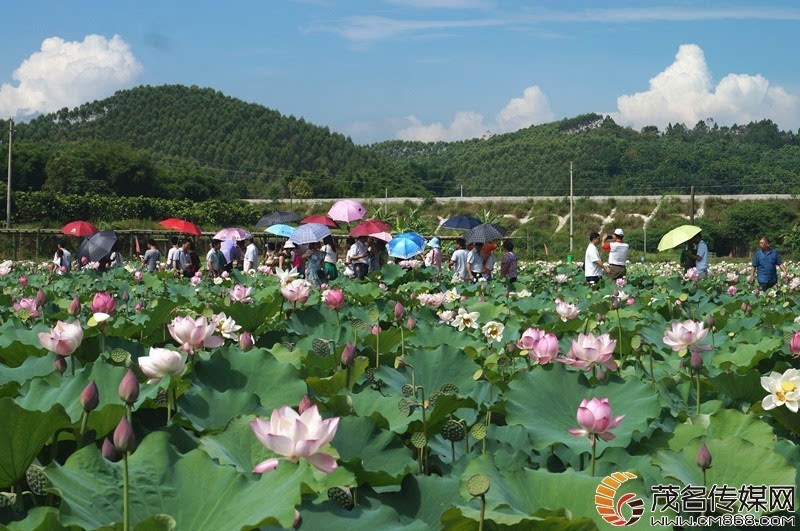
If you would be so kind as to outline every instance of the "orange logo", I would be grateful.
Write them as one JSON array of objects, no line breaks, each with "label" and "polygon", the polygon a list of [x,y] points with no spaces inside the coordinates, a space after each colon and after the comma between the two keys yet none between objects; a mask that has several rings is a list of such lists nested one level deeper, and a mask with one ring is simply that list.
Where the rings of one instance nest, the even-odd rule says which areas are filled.
[{"label": "orange logo", "polygon": [[[640,519],[644,511],[644,501],[632,493],[625,493],[614,503],[618,488],[628,480],[638,478],[634,474],[626,472],[615,472],[605,477],[598,486],[596,490],[595,501],[598,514],[606,521],[615,526],[625,526],[634,524]],[[630,509],[630,515],[627,519],[622,512],[622,508],[627,505]]]}]

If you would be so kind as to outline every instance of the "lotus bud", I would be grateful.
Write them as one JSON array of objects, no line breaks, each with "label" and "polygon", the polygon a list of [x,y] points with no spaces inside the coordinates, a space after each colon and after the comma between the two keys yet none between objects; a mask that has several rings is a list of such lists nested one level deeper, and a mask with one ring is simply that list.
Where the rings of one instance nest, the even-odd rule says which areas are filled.
[{"label": "lotus bud", "polygon": [[800,331],[794,334],[789,344],[789,349],[795,357],[800,356]]},{"label": "lotus bud", "polygon": [[86,265],[88,262],[88,258],[86,256],[82,256],[80,261],[82,265]]},{"label": "lotus bud", "polygon": [[619,299],[617,299],[615,298],[612,303],[612,309],[617,310],[620,308],[620,304]]},{"label": "lotus bud", "polygon": [[121,298],[122,300],[127,302],[130,298],[129,292],[126,290],[124,290],[121,295]]},{"label": "lotus bud", "polygon": [[299,404],[298,409],[299,413],[301,414],[311,407],[312,405],[311,401],[307,395],[304,395]]},{"label": "lotus bud", "polygon": [[134,308],[136,313],[138,313],[142,311],[143,309],[143,305],[141,302],[137,302],[137,303]]},{"label": "lotus bud", "polygon": [[292,525],[292,527],[297,528],[301,521],[301,516],[298,510],[296,508],[294,518]]},{"label": "lotus bud", "polygon": [[705,470],[711,467],[712,457],[705,443],[703,443],[698,450],[696,457],[696,462],[699,468]]},{"label": "lotus bud", "polygon": [[690,357],[690,367],[694,370],[699,372],[703,366],[703,362],[702,357],[698,351],[693,351]]},{"label": "lotus bud", "polygon": [[254,342],[252,334],[248,332],[244,332],[239,337],[239,346],[243,352],[247,352],[251,350],[254,346]]},{"label": "lotus bud", "polygon": [[120,452],[129,452],[133,451],[135,444],[135,436],[132,428],[126,417],[124,415],[120,421],[113,434],[113,440],[116,450]]},{"label": "lotus bud", "polygon": [[19,279],[19,284],[24,287],[28,285],[28,280],[26,276],[21,276]]},{"label": "lotus bud", "polygon": [[598,381],[602,381],[604,380],[606,376],[606,372],[604,369],[598,368],[597,373],[597,377]]},{"label": "lotus bud", "polygon": [[713,328],[715,325],[715,321],[713,317],[714,316],[709,315],[706,319],[708,326]]},{"label": "lotus bud", "polygon": [[137,281],[141,281],[143,277],[143,275],[142,271],[137,270],[134,274],[134,279]]},{"label": "lotus bud", "polygon": [[483,296],[479,296],[478,301],[481,302],[485,302],[485,298]]},{"label": "lotus bud", "polygon": [[747,304],[746,312],[748,313],[752,312],[752,306],[748,305]]},{"label": "lotus bud", "polygon": [[74,316],[80,313],[81,309],[81,305],[79,300],[78,297],[74,297],[70,303],[68,310],[69,314]]},{"label": "lotus bud", "polygon": [[93,379],[84,389],[81,394],[79,400],[85,412],[92,412],[99,404],[99,391]]},{"label": "lotus bud", "polygon": [[381,327],[377,324],[373,326],[371,332],[373,335],[378,336],[381,332]]},{"label": "lotus bud", "polygon": [[415,322],[412,317],[409,316],[406,323],[406,327],[409,331],[414,329],[415,323]]},{"label": "lotus bud", "polygon": [[352,365],[354,361],[356,356],[356,352],[355,347],[351,342],[348,342],[343,351],[341,356],[341,360],[344,365],[348,366]]},{"label": "lotus bud", "polygon": [[742,311],[747,311],[747,306],[746,302],[743,302],[741,306]]},{"label": "lotus bud", "polygon": [[635,302],[635,299],[632,297],[627,299],[626,303],[628,306],[632,306]]},{"label": "lotus bud", "polygon": [[398,321],[402,320],[402,319],[405,315],[405,309],[401,303],[397,302],[395,306],[394,311],[395,320]]},{"label": "lotus bud", "polygon": [[113,444],[106,436],[103,443],[101,452],[104,458],[112,462],[117,462],[120,458],[120,456]]},{"label": "lotus bud", "polygon": [[461,295],[460,300],[463,301],[467,300],[467,296],[465,295]]},{"label": "lotus bud", "polygon": [[56,357],[53,363],[53,369],[55,372],[62,373],[67,369],[67,363],[64,357],[60,356],[56,356]]},{"label": "lotus bud", "polygon": [[620,297],[619,296],[619,290],[616,288],[614,288],[613,292],[613,296],[616,298]]},{"label": "lotus bud", "polygon": [[754,295],[756,296],[760,295],[760,290],[759,288],[755,288],[753,292]]},{"label": "lotus bud", "polygon": [[39,289],[35,298],[35,301],[38,307],[42,307],[46,302],[47,301],[47,297],[44,291],[40,289]]},{"label": "lotus bud", "polygon": [[132,404],[137,401],[139,394],[139,382],[134,372],[129,369],[121,382],[118,389],[120,398],[127,404]]}]

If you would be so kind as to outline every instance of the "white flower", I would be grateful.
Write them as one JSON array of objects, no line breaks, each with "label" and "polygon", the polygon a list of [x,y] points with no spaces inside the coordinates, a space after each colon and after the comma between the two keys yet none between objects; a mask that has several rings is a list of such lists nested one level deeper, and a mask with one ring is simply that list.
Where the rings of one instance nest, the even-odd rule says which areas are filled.
[{"label": "white flower", "polygon": [[[443,311],[436,313],[439,318],[439,323],[441,324],[445,323],[450,324],[455,317],[456,316],[456,312],[452,310]],[[800,317],[797,318],[800,319]]]},{"label": "white flower", "polygon": [[181,376],[185,368],[185,364],[187,357],[187,353],[160,348],[150,347],[149,356],[143,356],[138,359],[138,363],[143,373],[150,378],[147,383],[152,385],[158,383],[160,379],[169,374],[177,377]]},{"label": "white flower", "polygon": [[12,269],[13,263],[11,260],[7,260],[1,263],[0,264],[0,276],[4,276],[10,273],[11,269]]},{"label": "white flower", "polygon": [[221,313],[214,315],[212,321],[215,323],[216,329],[222,337],[236,341],[238,340],[238,335],[237,333],[242,327],[235,322],[232,317],[228,317],[223,311]]},{"label": "white flower", "polygon": [[769,393],[762,401],[762,407],[766,410],[770,410],[782,405],[784,405],[792,412],[797,413],[800,399],[800,372],[796,369],[788,369],[782,374],[772,371],[769,376],[761,377],[761,386]]},{"label": "white flower", "polygon": [[213,281],[215,285],[219,285],[223,283],[224,279],[221,277],[215,277]]},{"label": "white flower", "polygon": [[487,340],[492,341],[501,342],[502,340],[503,332],[505,327],[502,323],[494,321],[490,321],[482,327],[482,331]]},{"label": "white flower", "polygon": [[445,292],[445,301],[449,303],[449,302],[453,302],[460,299],[460,297],[456,289],[455,288],[451,288],[451,289]]},{"label": "white flower", "polygon": [[555,276],[555,280],[558,284],[562,284],[567,282],[568,280],[568,276],[564,274],[559,274]]},{"label": "white flower", "polygon": [[97,312],[93,314],[93,318],[95,322],[99,324],[100,323],[104,322],[110,319],[111,316],[109,314],[101,312]]},{"label": "white flower", "polygon": [[295,267],[290,270],[284,270],[279,267],[276,270],[275,275],[278,279],[281,285],[286,285],[290,283],[300,275]]},{"label": "white flower", "polygon": [[479,312],[469,312],[464,308],[462,307],[458,309],[458,313],[451,322],[450,324],[455,327],[460,331],[462,331],[466,328],[478,329],[478,324],[477,320],[479,316]]},{"label": "white flower", "polygon": [[567,322],[569,320],[578,317],[579,311],[577,307],[571,304],[562,301],[558,301],[556,305],[556,311],[559,316],[563,322]]}]

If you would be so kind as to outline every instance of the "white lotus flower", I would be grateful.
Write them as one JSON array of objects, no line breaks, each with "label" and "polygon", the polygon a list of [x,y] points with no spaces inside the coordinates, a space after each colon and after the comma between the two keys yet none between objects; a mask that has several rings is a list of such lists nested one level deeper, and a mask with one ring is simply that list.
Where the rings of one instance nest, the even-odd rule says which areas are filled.
[{"label": "white lotus flower", "polygon": [[286,285],[290,283],[295,279],[299,277],[299,274],[296,268],[292,268],[291,270],[284,270],[279,267],[276,270],[275,275],[278,279],[281,285]]},{"label": "white lotus flower", "polygon": [[223,311],[221,313],[214,315],[212,320],[215,324],[217,332],[223,337],[234,341],[238,341],[238,335],[237,333],[242,327],[235,322],[233,318],[228,316]]},{"label": "white lotus flower", "polygon": [[494,321],[490,321],[482,327],[482,331],[487,340],[491,341],[502,342],[503,332],[505,327],[502,323]]},{"label": "white lotus flower", "polygon": [[762,401],[762,407],[766,410],[771,410],[784,404],[791,412],[797,413],[800,405],[800,372],[796,369],[788,369],[783,374],[772,371],[769,376],[761,377],[761,386],[769,393]]},{"label": "white lotus flower", "polygon": [[148,356],[138,357],[138,364],[143,373],[150,378],[147,383],[152,385],[157,384],[165,375],[181,376],[185,368],[187,356],[186,352],[173,351],[168,349],[151,347]]},{"label": "white lotus flower", "polygon": [[458,313],[451,322],[450,324],[455,327],[460,331],[462,331],[466,328],[470,328],[477,329],[479,325],[478,324],[479,312],[468,312],[465,308],[461,307],[458,311]]},{"label": "white lotus flower", "polygon": [[445,301],[448,302],[452,302],[456,301],[460,299],[460,296],[455,288],[451,288],[451,289],[445,292]]}]

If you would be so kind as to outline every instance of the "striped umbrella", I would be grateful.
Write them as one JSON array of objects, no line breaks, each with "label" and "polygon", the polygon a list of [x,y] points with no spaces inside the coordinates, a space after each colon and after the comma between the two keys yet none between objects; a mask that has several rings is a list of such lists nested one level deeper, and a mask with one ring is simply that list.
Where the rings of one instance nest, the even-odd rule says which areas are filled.
[{"label": "striped umbrella", "polygon": [[311,223],[302,225],[293,232],[289,239],[296,244],[307,244],[320,241],[326,237],[331,235],[329,228],[324,225]]},{"label": "striped umbrella", "polygon": [[500,239],[505,235],[506,229],[498,225],[488,223],[484,223],[473,228],[466,234],[465,239],[467,243],[485,243]]}]

